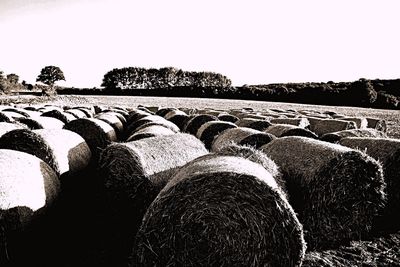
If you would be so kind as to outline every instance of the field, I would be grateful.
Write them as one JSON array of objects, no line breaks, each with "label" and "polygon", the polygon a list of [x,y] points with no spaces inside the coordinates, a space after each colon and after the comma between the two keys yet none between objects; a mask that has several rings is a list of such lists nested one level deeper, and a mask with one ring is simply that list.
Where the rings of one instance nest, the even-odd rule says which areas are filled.
[{"label": "field", "polygon": [[388,136],[396,138],[400,138],[400,111],[396,110],[373,109],[369,108],[343,107],[331,106],[297,104],[276,102],[254,101],[218,99],[200,98],[184,98],[162,97],[114,96],[60,96],[55,100],[49,103],[61,105],[95,105],[133,107],[140,105],[147,106],[169,107],[202,108],[211,108],[221,110],[248,108],[252,108],[256,111],[261,111],[272,108],[283,109],[308,110],[325,111],[332,111],[350,116],[370,117],[382,119],[386,120],[388,128]]}]

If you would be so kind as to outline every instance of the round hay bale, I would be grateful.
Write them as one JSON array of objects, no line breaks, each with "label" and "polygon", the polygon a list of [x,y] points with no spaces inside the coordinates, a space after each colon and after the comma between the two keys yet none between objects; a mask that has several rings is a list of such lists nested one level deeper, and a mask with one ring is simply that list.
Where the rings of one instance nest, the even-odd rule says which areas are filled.
[{"label": "round hay bale", "polygon": [[38,108],[33,106],[27,106],[23,108],[26,110],[31,111],[38,111]]},{"label": "round hay bale", "polygon": [[175,132],[180,132],[178,126],[160,116],[156,115],[149,115],[145,117],[135,121],[127,126],[125,132],[125,136],[129,136],[139,129],[143,126],[150,123],[155,123],[159,125],[161,125],[170,129]]},{"label": "round hay bale", "polygon": [[160,136],[167,135],[171,135],[176,133],[171,130],[161,125],[151,125],[147,127],[145,127],[137,131],[136,131],[126,140],[127,142],[139,140],[145,138]]},{"label": "round hay bale", "polygon": [[340,139],[347,137],[367,137],[384,138],[388,138],[388,136],[383,132],[370,128],[366,128],[362,129],[353,129],[340,131],[331,133],[325,134],[319,138],[323,141],[330,142],[332,143],[339,142]]},{"label": "round hay bale", "polygon": [[154,115],[159,109],[159,107],[157,106],[146,106],[138,105],[137,109],[138,108],[140,110],[142,110]]},{"label": "round hay bale", "polygon": [[276,125],[271,125],[271,126],[264,130],[264,132],[271,134],[277,137],[281,137],[286,131],[294,129],[298,129],[299,127],[294,125],[288,124],[274,124]]},{"label": "round hay bale", "polygon": [[305,250],[302,228],[293,210],[281,192],[272,176],[260,165],[240,157],[209,155],[197,159],[182,167],[160,193],[150,206],[144,218],[136,239],[132,255],[131,266],[301,266]]},{"label": "round hay bale", "polygon": [[183,129],[184,132],[189,133],[193,135],[196,135],[197,132],[201,126],[207,122],[212,121],[217,121],[218,119],[217,117],[212,115],[200,114],[201,115],[196,115],[187,122]]},{"label": "round hay bale", "polygon": [[102,112],[102,113],[106,113],[110,112],[117,113],[118,117],[126,123],[126,118],[130,117],[129,116],[129,112],[125,109],[119,108],[114,108],[116,107],[108,109],[107,109]]},{"label": "round hay bale", "polygon": [[64,112],[72,114],[76,119],[85,118],[91,117],[92,116],[88,116],[89,111],[86,111],[86,112],[81,109],[78,109],[72,108],[67,110]]},{"label": "round hay bale", "polygon": [[178,128],[182,131],[186,124],[193,116],[185,115],[179,115],[179,114],[169,118],[168,120],[178,126]]},{"label": "round hay bale", "polygon": [[202,141],[207,149],[211,149],[212,143],[215,138],[224,131],[228,129],[234,128],[238,127],[234,124],[230,122],[222,121],[209,121],[205,123],[199,128],[199,129],[196,134],[196,137]]},{"label": "round hay bale", "polygon": [[304,128],[308,127],[310,124],[307,118],[274,118],[269,121],[273,124],[287,124],[294,125],[299,127]]},{"label": "round hay bale", "polygon": [[58,106],[50,105],[45,105],[45,106],[38,108],[38,112],[39,111],[43,113],[50,111],[56,110],[62,112],[64,111],[64,109]]},{"label": "round hay bale", "polygon": [[0,137],[9,132],[13,130],[20,129],[25,129],[23,128],[25,127],[20,124],[4,122],[0,122]]},{"label": "round hay bale", "polygon": [[18,122],[25,125],[30,129],[61,129],[64,127],[64,123],[61,121],[55,118],[51,117],[37,117],[33,118],[21,118],[17,119]]},{"label": "round hay bale", "polygon": [[21,118],[25,118],[25,116],[17,112],[13,111],[1,111],[1,113],[5,114],[7,116],[13,118],[11,119]]},{"label": "round hay bale", "polygon": [[9,132],[0,137],[0,148],[16,150],[36,156],[48,164],[59,175],[72,174],[83,169],[88,165],[91,158],[91,153],[89,148],[83,138],[78,134],[68,130],[60,129],[42,129],[38,130],[18,129]]},{"label": "round hay bale", "polygon": [[376,129],[380,131],[385,132],[387,131],[387,128],[386,121],[384,120],[373,118],[366,118],[367,122],[367,127],[370,128]]},{"label": "round hay bale", "polygon": [[218,119],[222,121],[226,121],[230,122],[235,123],[240,119],[236,116],[229,114],[225,114],[223,113],[218,115]]},{"label": "round hay bale", "polygon": [[54,172],[49,166],[37,157],[18,151],[4,149],[0,149],[0,223],[1,227],[0,242],[0,262],[2,266],[28,266],[34,264],[32,260],[36,253],[40,253],[43,255],[41,240],[35,239],[31,237],[33,225],[41,223],[43,218],[45,218],[50,207],[52,207],[58,196],[60,187],[57,175]]},{"label": "round hay bale", "polygon": [[304,128],[298,127],[296,128],[289,129],[282,133],[280,137],[295,136],[299,136],[311,138],[315,139],[319,139],[319,138],[316,134],[309,130]]},{"label": "round hay bale", "polygon": [[366,118],[349,117],[343,117],[341,118],[340,119],[340,120],[351,121],[355,123],[357,128],[360,129],[362,129],[367,128],[368,124],[368,122]]},{"label": "round hay bale", "polygon": [[355,122],[336,119],[325,119],[307,118],[310,122],[310,130],[315,133],[319,136],[321,136],[327,133],[337,132],[338,131],[352,129],[356,129],[357,127]]},{"label": "round hay bale", "polygon": [[115,131],[117,135],[117,137],[121,138],[124,131],[124,123],[118,118],[117,113],[111,112],[103,112],[96,115],[95,114],[95,118],[103,121],[107,123],[111,126],[112,126]]},{"label": "round hay bale", "polygon": [[138,120],[147,116],[151,115],[153,115],[145,111],[136,109],[131,111],[130,110],[127,120],[127,125],[128,125]]},{"label": "round hay bale", "polygon": [[5,112],[1,112],[0,110],[0,122],[2,122],[11,123],[15,121],[12,116],[11,116]]},{"label": "round hay bale", "polygon": [[173,116],[180,115],[186,116],[188,115],[184,112],[178,109],[174,109],[176,110],[172,110],[167,113],[163,116],[165,119],[170,120],[170,118],[175,117]]},{"label": "round hay bale", "polygon": [[101,177],[101,181],[105,191],[104,196],[106,196],[109,207],[110,216],[107,216],[112,222],[113,227],[109,229],[116,237],[114,241],[107,242],[110,244],[109,253],[119,255],[115,257],[127,259],[131,250],[134,236],[140,225],[143,216],[150,204],[169,180],[176,169],[182,166],[192,160],[207,153],[203,143],[192,135],[176,133],[178,134],[148,138],[132,142],[111,144],[103,151],[99,162]]},{"label": "round hay bale", "polygon": [[287,194],[286,184],[278,167],[266,154],[259,150],[249,146],[234,144],[230,144],[232,145],[225,146],[215,152],[215,154],[222,156],[230,156],[241,157],[251,161],[259,164],[265,168],[272,176],[287,199],[288,193]]},{"label": "round hay bale", "polygon": [[75,107],[70,110],[77,110],[83,112],[86,116],[86,118],[90,118],[94,117],[95,112],[92,109],[83,107]]},{"label": "round hay bale", "polygon": [[400,140],[396,139],[382,138],[372,138],[368,137],[364,138],[358,137],[346,137],[339,141],[340,144],[354,149],[359,149],[382,163],[384,176],[387,185],[386,189],[387,197],[387,203],[382,215],[377,220],[374,231],[378,232],[382,231],[387,232],[400,229],[400,220],[398,214],[400,207]]},{"label": "round hay bale", "polygon": [[76,119],[75,116],[69,113],[67,113],[63,111],[56,110],[52,110],[50,111],[45,112],[40,116],[46,117],[50,117],[58,119],[64,123],[65,124],[66,124]]},{"label": "round hay bale", "polygon": [[165,107],[167,108],[162,108],[158,109],[158,110],[155,114],[162,117],[166,117],[164,116],[171,111],[178,110],[177,108],[169,107]]},{"label": "round hay bale", "polygon": [[248,118],[247,117],[239,120],[236,124],[239,127],[244,127],[251,128],[256,130],[263,131],[272,125],[269,121],[262,119],[261,121],[260,119]]},{"label": "round hay bale", "polygon": [[5,111],[14,112],[20,114],[25,117],[30,117],[30,113],[28,111],[21,108],[7,108],[2,110],[4,113]]},{"label": "round hay bale", "polygon": [[121,112],[113,111],[107,111],[103,112],[97,115],[108,114],[110,114],[116,116],[121,122],[121,123],[125,125],[127,123],[127,119],[125,119],[129,117],[129,113],[125,112],[126,114],[127,115],[123,115]]},{"label": "round hay bale", "polygon": [[212,151],[218,151],[223,147],[229,145],[233,143],[241,145],[246,145],[258,148],[268,143],[277,137],[270,134],[249,128],[243,127],[238,127],[236,128],[228,129],[223,132],[217,136],[214,140],[212,144]]},{"label": "round hay bale", "polygon": [[[270,116],[271,118],[272,116],[273,115],[264,116],[266,115],[256,114],[242,114],[245,116],[237,115],[241,120],[246,118],[260,120],[268,120]],[[276,117],[278,117],[281,115],[276,115]]]},{"label": "round hay bale", "polygon": [[72,131],[82,136],[88,145],[90,149],[95,160],[97,159],[102,149],[106,148],[110,143],[117,141],[117,137],[114,129],[107,123],[101,120],[93,118],[85,118],[81,119],[77,119],[65,125],[64,128],[65,129]]},{"label": "round hay bale", "polygon": [[382,173],[382,167],[377,161],[363,153],[343,146],[303,137],[282,137],[274,140],[260,149],[279,166],[286,182],[291,203],[304,227],[306,241],[310,249],[317,249],[334,247],[352,240],[358,240],[369,233],[375,216],[379,214],[385,204],[385,184]]}]

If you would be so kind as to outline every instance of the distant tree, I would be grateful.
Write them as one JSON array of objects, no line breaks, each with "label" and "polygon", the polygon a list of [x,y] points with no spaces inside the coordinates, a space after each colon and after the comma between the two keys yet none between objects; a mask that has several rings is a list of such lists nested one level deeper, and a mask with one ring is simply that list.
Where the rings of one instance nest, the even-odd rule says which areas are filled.
[{"label": "distant tree", "polygon": [[5,77],[7,77],[7,81],[11,84],[15,85],[17,84],[19,80],[19,76],[13,73],[11,74],[9,74]]},{"label": "distant tree", "polygon": [[62,80],[66,81],[65,80],[64,74],[60,68],[56,66],[45,66],[41,71],[36,80],[37,82],[41,82],[49,86],[46,90],[42,90],[43,93],[47,95],[51,95],[55,94],[55,90],[54,86],[55,82]]},{"label": "distant tree", "polygon": [[346,99],[345,100],[346,103],[352,105],[362,106],[366,106],[366,107],[375,102],[377,98],[377,93],[372,84],[371,81],[363,78],[362,78],[357,81],[351,83],[349,87],[345,92]]}]

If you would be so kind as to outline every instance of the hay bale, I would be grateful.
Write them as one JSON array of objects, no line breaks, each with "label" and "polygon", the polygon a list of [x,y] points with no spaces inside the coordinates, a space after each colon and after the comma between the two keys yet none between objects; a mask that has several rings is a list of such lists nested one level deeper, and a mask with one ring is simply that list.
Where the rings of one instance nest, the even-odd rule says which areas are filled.
[{"label": "hay bale", "polygon": [[64,126],[64,130],[65,129],[72,131],[82,136],[88,145],[92,153],[92,157],[96,160],[98,157],[102,149],[106,148],[110,143],[117,141],[117,136],[114,129],[107,123],[101,120],[92,118],[83,119],[77,119],[72,121]]},{"label": "hay bale", "polygon": [[203,114],[199,114],[201,115],[196,115],[187,122],[183,129],[184,132],[189,133],[193,135],[196,135],[197,132],[201,126],[207,122],[212,121],[216,121],[219,119],[215,116]]},{"label": "hay bale", "polygon": [[158,110],[155,114],[159,116],[163,117],[168,113],[171,111],[178,110],[177,108],[169,107],[165,107],[167,108],[162,108],[158,109]]},{"label": "hay bale", "polygon": [[25,116],[17,112],[13,111],[1,111],[1,113],[5,114],[7,116],[13,118],[11,119],[21,118],[25,118]]},{"label": "hay bale", "polygon": [[179,110],[175,110],[167,113],[164,117],[164,118],[178,126],[178,128],[182,131],[188,120],[192,118],[192,117],[188,115],[184,112]]},{"label": "hay bale", "polygon": [[387,235],[375,238],[371,240],[357,241],[352,241],[349,246],[341,246],[340,248],[333,250],[327,250],[319,252],[310,252],[306,253],[302,267],[329,267],[333,266],[337,267],[360,266],[369,266],[373,267],[382,266],[388,267],[395,266],[400,266],[400,233],[394,233],[396,234]]},{"label": "hay bale", "polygon": [[262,119],[263,120],[251,118],[242,118],[235,124],[239,127],[244,127],[251,128],[256,130],[263,131],[272,125],[269,121]]},{"label": "hay bale", "polygon": [[378,232],[380,231],[387,232],[400,229],[400,220],[398,214],[400,207],[400,139],[378,138],[372,138],[368,137],[364,138],[358,137],[346,137],[339,141],[340,144],[354,149],[359,149],[382,163],[384,176],[387,185],[386,189],[387,197],[387,204],[381,215],[377,220],[374,230]]},{"label": "hay bale", "polygon": [[8,132],[0,137],[0,148],[16,150],[36,156],[48,164],[59,175],[72,174],[84,169],[88,165],[91,158],[91,153],[89,147],[81,136],[71,131],[62,129],[42,129],[38,130],[19,129]]},{"label": "hay bale", "polygon": [[276,125],[271,125],[271,126],[264,130],[264,132],[271,134],[277,137],[279,137],[287,131],[290,130],[294,129],[298,129],[299,127],[294,125],[286,124],[274,124]]},{"label": "hay bale", "polygon": [[369,233],[375,216],[382,210],[385,202],[385,183],[383,178],[381,165],[374,159],[361,152],[338,145],[303,137],[282,137],[274,140],[260,149],[279,166],[286,182],[291,204],[299,215],[300,222],[304,225],[306,241],[310,249],[317,249],[335,247],[350,240],[357,240]]},{"label": "hay bale", "polygon": [[251,161],[259,164],[265,168],[272,176],[287,199],[288,199],[288,194],[285,181],[283,180],[283,176],[275,162],[270,159],[266,154],[259,150],[249,146],[245,145],[231,144],[232,145],[225,146],[218,150],[213,153],[222,156],[230,156],[241,157]]},{"label": "hay bale", "polygon": [[83,112],[86,116],[86,118],[90,118],[94,117],[95,111],[94,113],[94,109],[82,107],[74,107],[70,110],[77,110]]},{"label": "hay bale", "polygon": [[304,128],[308,127],[310,124],[307,118],[274,118],[269,121],[273,124],[287,124],[294,125],[299,127]]},{"label": "hay bale", "polygon": [[130,266],[300,266],[305,252],[305,246],[303,238],[302,227],[295,214],[270,174],[260,165],[240,157],[209,155],[197,159],[182,167],[160,193],[150,206],[144,218],[136,239],[131,259]]},{"label": "hay bale", "polygon": [[119,139],[121,138],[124,131],[124,123],[118,118],[117,113],[109,112],[104,112],[96,115],[95,114],[95,118],[103,121],[109,124],[115,131]]},{"label": "hay bale", "polygon": [[126,127],[125,132],[125,136],[129,136],[131,135],[142,127],[151,123],[161,125],[165,127],[170,129],[175,132],[180,132],[178,126],[160,116],[156,115],[149,115],[133,122]]},{"label": "hay bale", "polygon": [[175,134],[175,132],[161,125],[155,124],[156,125],[151,125],[147,127],[145,127],[139,130],[134,132],[131,136],[127,138],[126,142],[134,141],[146,138],[159,136],[170,135]]},{"label": "hay bale", "polygon": [[225,114],[223,113],[218,115],[218,119],[222,121],[226,121],[230,122],[235,123],[239,121],[239,118],[236,116],[229,114]]},{"label": "hay bale", "polygon": [[376,129],[380,131],[385,132],[387,131],[387,127],[386,122],[387,121],[375,118],[366,118],[367,122],[367,127],[370,128]]},{"label": "hay bale", "polygon": [[11,116],[8,114],[4,112],[1,112],[0,110],[0,122],[2,122],[11,123],[15,121],[12,116]]},{"label": "hay bale", "polygon": [[331,133],[325,134],[319,138],[323,141],[334,143],[339,142],[341,138],[350,137],[368,137],[383,138],[387,138],[387,137],[386,133],[370,128],[365,128],[363,129],[353,129],[340,131]]},{"label": "hay bale", "polygon": [[91,117],[89,112],[88,110],[84,111],[83,109],[78,109],[72,108],[64,111],[67,113],[70,113],[71,114],[77,119],[83,118],[87,118]]},{"label": "hay bale", "polygon": [[135,109],[131,111],[130,110],[127,120],[127,125],[128,125],[138,120],[147,116],[151,115],[153,115],[147,112],[142,110]]},{"label": "hay bale", "polygon": [[3,112],[7,111],[17,113],[25,117],[30,117],[30,113],[28,111],[21,108],[7,108],[2,110]]},{"label": "hay bale", "polygon": [[344,117],[340,118],[340,120],[351,121],[355,123],[358,129],[362,129],[367,128],[368,124],[368,122],[366,118],[350,117]]},{"label": "hay bale", "polygon": [[34,265],[33,256],[43,255],[41,240],[46,236],[38,236],[39,239],[32,238],[33,231],[37,229],[32,226],[41,223],[56,200],[59,193],[60,186],[57,175],[54,172],[48,165],[38,158],[23,152],[4,149],[0,149],[0,223],[1,227],[0,242],[0,264],[3,266],[25,266]]},{"label": "hay bale", "polygon": [[356,129],[357,127],[356,123],[352,121],[348,121],[336,119],[325,119],[311,118],[307,117],[310,122],[310,130],[315,133],[319,136],[321,136],[327,133],[337,132],[338,131],[352,129]]},{"label": "hay bale", "polygon": [[9,132],[13,130],[20,129],[25,129],[23,128],[25,127],[20,124],[4,122],[0,122],[0,137]]},{"label": "hay bale", "polygon": [[238,128],[237,127],[234,123],[223,121],[210,121],[205,123],[199,128],[199,129],[196,134],[196,137],[202,141],[207,149],[211,149],[212,143],[215,138],[224,131],[228,129],[234,128]]},{"label": "hay bale", "polygon": [[[264,116],[266,115],[258,114],[244,114],[242,117],[240,114],[236,115],[237,116],[241,119],[241,120],[247,118],[252,119],[263,120],[267,120],[273,115]],[[279,115],[275,116],[277,117],[281,116]]]},{"label": "hay bale", "polygon": [[45,112],[40,116],[46,117],[50,117],[58,119],[64,123],[65,124],[66,124],[76,119],[75,116],[69,113],[67,113],[63,111],[56,110],[52,110],[50,111]]},{"label": "hay bale", "polygon": [[249,128],[243,127],[238,127],[236,128],[228,129],[223,132],[217,136],[214,140],[212,144],[212,151],[218,151],[223,147],[229,145],[233,143],[241,145],[246,145],[258,148],[268,143],[277,137],[270,134]]},{"label": "hay bale", "polygon": [[29,129],[61,129],[63,128],[65,124],[61,121],[55,118],[51,117],[37,117],[33,118],[21,118],[17,119],[18,123],[26,125]]},{"label": "hay bale", "polygon": [[134,236],[140,225],[142,218],[148,207],[158,193],[170,179],[175,170],[192,160],[207,153],[203,143],[193,136],[188,134],[178,134],[148,138],[132,142],[113,144],[109,145],[102,153],[99,163],[102,183],[109,208],[110,215],[108,217],[111,221],[110,234],[113,238],[107,242],[111,248],[107,249],[118,258],[127,259],[132,247]]}]

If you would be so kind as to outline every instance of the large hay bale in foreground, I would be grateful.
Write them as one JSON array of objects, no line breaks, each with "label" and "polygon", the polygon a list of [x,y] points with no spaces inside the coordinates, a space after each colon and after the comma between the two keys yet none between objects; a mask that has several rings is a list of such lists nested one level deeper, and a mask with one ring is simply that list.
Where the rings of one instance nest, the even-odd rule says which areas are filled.
[{"label": "large hay bale in foreground", "polygon": [[135,234],[148,207],[158,193],[170,179],[175,170],[192,160],[207,153],[203,143],[195,137],[191,135],[177,133],[172,135],[149,138],[136,141],[109,145],[102,153],[99,163],[102,183],[109,208],[111,224],[108,235],[111,235],[109,244],[110,254],[123,260],[127,260]]},{"label": "large hay bale in foreground", "polygon": [[9,132],[0,137],[0,148],[16,150],[36,156],[48,164],[58,175],[71,174],[82,170],[88,165],[91,158],[91,152],[87,144],[81,136],[71,131],[63,129],[42,129],[38,130],[18,129]]},{"label": "large hay bale in foreground", "polygon": [[212,151],[216,151],[221,149],[223,147],[229,145],[233,143],[241,145],[248,145],[257,148],[268,143],[277,137],[270,134],[249,128],[243,127],[238,127],[236,128],[228,129],[217,136],[214,140],[212,144]]},{"label": "large hay bale in foreground", "polygon": [[42,221],[50,207],[53,205],[58,196],[60,187],[57,175],[54,172],[49,166],[37,157],[18,151],[4,149],[0,149],[0,223],[1,227],[0,244],[0,266],[27,266],[35,264],[34,257],[44,257],[41,241],[46,236],[37,236],[38,239],[32,238],[32,226]]},{"label": "large hay bale in foreground", "polygon": [[347,137],[349,138],[344,138],[339,141],[340,144],[354,149],[359,149],[381,162],[383,167],[384,177],[387,184],[386,190],[387,196],[387,204],[380,218],[378,218],[374,230],[387,232],[400,229],[400,220],[399,216],[400,204],[400,139],[376,138]]},{"label": "large hay bale in foreground", "polygon": [[300,220],[304,226],[306,241],[310,249],[317,249],[333,247],[351,240],[357,240],[369,233],[374,219],[383,208],[385,201],[385,183],[383,178],[381,165],[374,159],[361,152],[338,145],[303,137],[282,137],[274,140],[260,149],[279,166],[286,182],[291,204],[299,215]]},{"label": "large hay bale in foreground", "polygon": [[160,136],[176,134],[171,130],[161,125],[151,125],[147,127],[146,127],[134,132],[131,136],[127,138],[126,142],[134,141],[146,138]]},{"label": "large hay bale in foreground", "polygon": [[43,117],[39,116],[41,117],[29,118],[18,118],[17,121],[22,124],[26,125],[28,128],[33,129],[61,129],[63,128],[65,124],[60,120],[52,117]]},{"label": "large hay bale in foreground", "polygon": [[307,118],[274,118],[269,121],[273,124],[287,124],[294,125],[299,127],[304,128],[308,127],[310,124]]},{"label": "large hay bale in foreground", "polygon": [[197,159],[189,163],[180,169],[152,203],[147,212],[137,235],[132,255],[131,266],[289,266],[300,266],[305,252],[305,247],[301,225],[297,219],[295,214],[270,174],[260,165],[240,157],[209,155]]},{"label": "large hay bale in foreground", "polygon": [[93,118],[85,118],[83,119],[77,119],[65,125],[64,128],[65,129],[72,131],[82,136],[88,145],[90,149],[95,161],[97,159],[101,151],[105,148],[110,144],[118,140],[114,129],[107,123],[101,120]]},{"label": "large hay bale in foreground", "polygon": [[204,114],[199,114],[201,115],[196,115],[187,122],[183,129],[184,132],[189,133],[193,135],[196,135],[197,132],[201,126],[207,122],[212,121],[217,121],[218,119],[216,116]]},{"label": "large hay bale in foreground", "polygon": [[387,138],[387,137],[386,133],[370,128],[366,128],[362,129],[353,129],[340,131],[331,133],[325,134],[319,138],[323,141],[332,142],[332,143],[339,142],[341,138],[350,137],[368,137],[383,138]]},{"label": "large hay bale in foreground", "polygon": [[310,130],[315,133],[319,136],[321,136],[325,134],[339,131],[344,130],[352,129],[356,129],[357,127],[356,123],[352,121],[348,121],[336,119],[325,119],[313,118],[307,117],[310,122]]},{"label": "large hay bale in foreground", "polygon": [[212,143],[213,141],[219,134],[228,129],[234,128],[238,127],[233,123],[228,122],[224,121],[210,121],[205,123],[199,128],[199,129],[196,134],[196,137],[200,139],[205,145],[206,149],[211,149]]},{"label": "large hay bale in foreground", "polygon": [[256,130],[263,131],[272,125],[270,122],[264,119],[247,118],[247,117],[239,120],[236,124],[239,127],[244,127],[251,128]]}]

